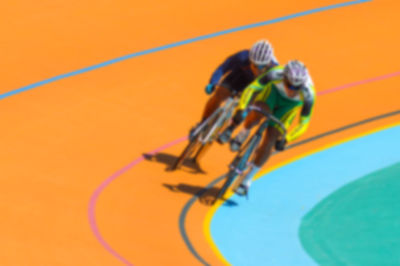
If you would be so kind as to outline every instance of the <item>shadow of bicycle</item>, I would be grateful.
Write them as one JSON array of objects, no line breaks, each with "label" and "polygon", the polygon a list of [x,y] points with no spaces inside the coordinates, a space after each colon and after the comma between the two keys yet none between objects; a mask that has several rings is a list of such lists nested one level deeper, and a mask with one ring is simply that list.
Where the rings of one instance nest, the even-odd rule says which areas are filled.
[{"label": "shadow of bicycle", "polygon": [[[151,154],[144,153],[143,156],[145,159],[149,161],[161,163],[166,165],[167,166],[165,170],[166,171],[171,171],[171,168],[175,162],[178,158],[177,156],[165,153],[158,153],[153,155]],[[189,159],[185,159],[182,164],[180,168],[177,170],[181,170],[192,174],[205,174],[206,172],[194,161]]]}]

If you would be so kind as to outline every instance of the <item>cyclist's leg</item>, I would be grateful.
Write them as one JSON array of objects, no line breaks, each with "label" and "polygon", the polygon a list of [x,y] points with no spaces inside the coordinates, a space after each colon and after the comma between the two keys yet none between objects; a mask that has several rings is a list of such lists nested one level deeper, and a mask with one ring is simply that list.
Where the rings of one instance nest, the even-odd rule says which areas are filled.
[{"label": "cyclist's leg", "polygon": [[225,101],[228,97],[232,95],[232,91],[223,86],[217,86],[217,87],[213,95],[211,96],[206,104],[201,121],[191,128],[189,134],[189,139],[193,138],[197,128],[210,116],[214,113],[223,101]]},{"label": "cyclist's leg", "polygon": [[254,164],[258,167],[262,167],[268,160],[272,152],[272,150],[277,140],[281,136],[281,132],[274,126],[269,126],[265,134],[262,142],[255,154],[254,160]]},{"label": "cyclist's leg", "polygon": [[[221,85],[229,89],[235,96],[240,97],[241,94],[250,83],[254,80],[255,76],[250,70],[248,71],[236,69],[226,76],[226,77],[221,83]],[[218,140],[221,144],[227,142],[230,138],[232,133],[238,125],[232,121],[225,129],[220,135]]]},{"label": "cyclist's leg", "polygon": [[207,103],[203,113],[202,120],[203,121],[211,115],[221,104],[223,102],[229,97],[233,94],[232,93],[231,91],[225,87],[221,86],[217,86],[215,93],[210,97]]},{"label": "cyclist's leg", "polygon": [[[244,128],[248,130],[250,130],[259,123],[262,118],[264,118],[264,116],[260,113],[255,111],[251,111],[244,121]],[[270,107],[264,102],[259,101],[254,103],[254,105],[267,112],[270,113],[271,111]]]}]

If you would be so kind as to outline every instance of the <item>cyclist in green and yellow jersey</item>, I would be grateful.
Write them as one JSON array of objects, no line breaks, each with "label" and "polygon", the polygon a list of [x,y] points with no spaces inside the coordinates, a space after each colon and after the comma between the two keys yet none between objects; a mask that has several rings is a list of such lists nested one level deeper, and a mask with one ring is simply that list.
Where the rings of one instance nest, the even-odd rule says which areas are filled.
[{"label": "cyclist in green and yellow jersey", "polygon": [[[268,159],[274,146],[277,151],[284,150],[286,143],[296,139],[306,132],[309,124],[315,99],[315,92],[313,83],[306,67],[300,61],[294,60],[289,62],[285,67],[277,66],[260,76],[245,89],[241,97],[238,110],[234,116],[232,122],[220,136],[219,141],[223,143],[228,141],[233,131],[242,121],[246,117],[243,128],[235,138],[231,140],[231,149],[236,152],[248,136],[251,128],[257,124],[264,117],[256,112],[250,112],[248,117],[246,113],[246,107],[251,103],[280,119],[287,129],[290,127],[296,115],[300,112],[300,118],[297,126],[288,132],[285,139],[282,139],[282,132],[278,125],[271,121],[265,133],[264,138],[251,163],[241,184],[236,191],[239,194],[246,194],[255,175]],[[253,102],[253,95],[258,91],[257,95]]]}]

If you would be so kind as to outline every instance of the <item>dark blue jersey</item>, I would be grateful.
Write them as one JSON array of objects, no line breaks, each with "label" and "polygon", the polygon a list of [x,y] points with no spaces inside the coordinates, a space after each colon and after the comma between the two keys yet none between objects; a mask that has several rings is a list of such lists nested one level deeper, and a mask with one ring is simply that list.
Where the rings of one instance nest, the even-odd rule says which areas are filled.
[{"label": "dark blue jersey", "polygon": [[[250,73],[254,77],[251,79],[255,79],[256,75],[251,71],[250,65],[251,63],[249,57],[249,50],[244,50],[236,53],[226,59],[214,72],[210,80],[210,84],[217,85],[220,80],[222,76],[228,72],[234,72],[239,71]],[[273,58],[267,70],[275,66],[279,65],[276,59]]]}]

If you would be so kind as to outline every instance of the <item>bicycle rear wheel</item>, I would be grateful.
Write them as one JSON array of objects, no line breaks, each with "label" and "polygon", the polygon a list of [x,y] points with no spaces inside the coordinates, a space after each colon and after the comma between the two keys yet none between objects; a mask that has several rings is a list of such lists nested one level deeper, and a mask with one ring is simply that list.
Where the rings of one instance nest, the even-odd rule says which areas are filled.
[{"label": "bicycle rear wheel", "polygon": [[200,158],[201,159],[204,156],[208,149],[211,147],[212,143],[213,142],[208,142],[210,143],[202,144],[200,148],[198,149],[197,150],[194,156],[193,157],[193,161],[198,162]]},{"label": "bicycle rear wheel", "polygon": [[200,145],[199,141],[198,141],[196,137],[195,139],[190,141],[181,154],[175,162],[170,169],[171,170],[173,171],[180,167],[182,163],[183,163],[185,159],[189,158],[191,154],[193,154]]}]

